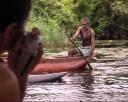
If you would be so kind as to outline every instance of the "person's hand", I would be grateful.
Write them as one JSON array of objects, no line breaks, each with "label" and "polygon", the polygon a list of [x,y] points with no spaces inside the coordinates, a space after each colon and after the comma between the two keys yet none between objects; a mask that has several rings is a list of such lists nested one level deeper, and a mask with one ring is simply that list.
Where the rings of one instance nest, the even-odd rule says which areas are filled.
[{"label": "person's hand", "polygon": [[75,40],[72,36],[70,39],[71,43],[74,43]]},{"label": "person's hand", "polygon": [[88,58],[86,59],[88,63],[90,62],[90,58]]},{"label": "person's hand", "polygon": [[38,49],[38,53],[32,60],[27,71],[26,73],[25,71],[25,74],[29,74],[36,65],[39,64],[39,63],[41,60],[43,53],[43,49],[41,45],[42,45],[40,42]]},{"label": "person's hand", "polygon": [[[17,41],[16,45],[14,46],[16,47],[14,47],[9,50],[8,59],[8,64],[11,69],[15,72],[15,74],[19,75],[21,72],[20,72],[23,68],[22,69],[21,65],[17,65],[17,62],[22,51],[23,45],[23,38],[19,38]],[[25,73],[26,75],[30,73],[33,68],[38,64],[41,58],[43,50],[41,43],[40,43],[37,48],[36,51],[37,49],[37,53],[35,57],[34,55],[34,57],[29,64],[29,65]],[[22,61],[26,60],[27,52],[26,55],[23,59]],[[34,36],[38,35],[39,34],[31,33],[35,35]]]}]

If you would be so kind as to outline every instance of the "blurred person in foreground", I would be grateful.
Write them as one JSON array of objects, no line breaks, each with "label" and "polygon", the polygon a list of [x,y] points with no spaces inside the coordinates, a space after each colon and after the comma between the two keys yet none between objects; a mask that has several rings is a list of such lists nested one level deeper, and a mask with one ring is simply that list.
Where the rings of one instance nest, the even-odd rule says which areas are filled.
[{"label": "blurred person in foreground", "polygon": [[31,9],[32,1],[30,0],[7,0],[9,1],[4,0],[0,0],[0,54],[1,55],[6,51],[8,52],[7,61],[6,63],[3,58],[0,55],[0,98],[0,102],[22,102],[25,95],[25,92],[27,80],[28,76],[31,71],[38,63],[39,62],[42,55],[42,48],[41,43],[39,40],[39,36],[40,34],[39,29],[36,29],[34,28],[36,31],[30,33],[26,33],[25,26],[26,21],[29,15],[29,13]]}]

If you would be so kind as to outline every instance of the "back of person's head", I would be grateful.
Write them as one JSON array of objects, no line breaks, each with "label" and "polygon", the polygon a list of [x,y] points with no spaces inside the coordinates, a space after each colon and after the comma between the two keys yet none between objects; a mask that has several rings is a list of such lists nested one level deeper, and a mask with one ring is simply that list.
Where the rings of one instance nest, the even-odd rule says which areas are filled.
[{"label": "back of person's head", "polygon": [[18,27],[22,26],[27,18],[28,17],[31,6],[31,0],[0,0],[0,32],[4,32],[5,28],[10,24],[13,22],[14,22],[16,23]]}]

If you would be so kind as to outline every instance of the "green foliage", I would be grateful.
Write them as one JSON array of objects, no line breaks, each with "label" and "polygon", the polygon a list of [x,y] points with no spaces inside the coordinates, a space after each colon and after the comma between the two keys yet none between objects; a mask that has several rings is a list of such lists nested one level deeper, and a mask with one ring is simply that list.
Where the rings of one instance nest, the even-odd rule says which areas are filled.
[{"label": "green foliage", "polygon": [[68,44],[69,43],[65,34],[74,34],[74,33],[79,25],[80,19],[86,16],[91,20],[93,29],[95,30],[97,39],[124,39],[128,38],[128,8],[128,4],[127,0],[33,0],[33,6],[30,18],[27,26],[29,30],[30,29],[34,26],[36,26],[40,28],[42,33],[43,42],[45,46],[48,45],[64,46]]},{"label": "green foliage", "polygon": [[66,36],[63,31],[57,24],[55,21],[51,20],[46,24],[42,22],[45,22],[39,17],[32,17],[32,19],[30,19],[30,20],[27,24],[28,30],[32,29],[33,25],[34,26],[38,27],[41,31],[42,39],[42,41],[45,47],[50,46],[59,47],[67,45],[68,43]]},{"label": "green foliage", "polygon": [[76,26],[77,20],[76,22],[77,18],[73,12],[73,10],[74,6],[72,0],[40,0],[34,0],[33,2],[33,6],[32,10],[31,17],[28,24],[28,29],[32,28],[32,26],[36,26],[40,28],[43,34],[43,41],[44,45],[48,45],[53,46],[51,45],[62,46],[67,45],[68,43],[67,39],[64,33],[68,33],[73,31],[75,24]]},{"label": "green foliage", "polygon": [[45,22],[49,22],[50,19],[56,21],[57,24],[61,27],[66,27],[70,28],[69,27],[71,28],[71,25],[75,25],[76,16],[73,12],[74,5],[73,4],[72,0],[67,0],[69,1],[65,0],[35,0],[33,3],[34,7],[33,5],[33,11],[36,17],[37,16],[42,16],[42,20],[43,18]]},{"label": "green foliage", "polygon": [[76,12],[79,16],[80,18],[78,19],[80,19],[86,16],[89,17],[92,23],[92,25],[97,35],[103,33],[105,28],[108,26],[109,20],[106,13],[106,10],[108,3],[106,0],[92,0],[94,1],[88,0],[79,0],[77,3]]},{"label": "green foliage", "polygon": [[77,4],[76,8],[76,12],[79,16],[79,20],[80,19],[85,16],[86,16],[90,18],[92,22],[92,26],[94,29],[96,33],[98,39],[121,39],[128,38],[128,16],[128,4],[127,0],[76,0],[75,4],[76,3]]},{"label": "green foliage", "polygon": [[115,0],[112,4],[111,6],[112,12],[111,20],[110,25],[109,31],[111,34],[115,34],[114,35],[110,35],[113,36],[114,39],[127,39],[128,37],[128,16],[127,18],[128,14],[128,4],[127,0]]}]

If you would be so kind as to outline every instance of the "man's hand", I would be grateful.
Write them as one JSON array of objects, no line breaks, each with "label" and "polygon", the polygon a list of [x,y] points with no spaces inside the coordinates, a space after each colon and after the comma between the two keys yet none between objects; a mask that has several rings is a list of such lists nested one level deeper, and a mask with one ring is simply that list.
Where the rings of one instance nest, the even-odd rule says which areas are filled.
[{"label": "man's hand", "polygon": [[87,62],[90,62],[90,58],[87,58]]},{"label": "man's hand", "polygon": [[[21,72],[20,71],[25,68],[21,67],[23,66],[21,65],[16,64],[19,63],[18,61],[21,56],[22,51],[24,46],[23,43],[23,38],[19,38],[17,41],[16,46],[12,48],[9,50],[8,59],[8,64],[10,68],[14,71],[16,75],[20,75]],[[37,52],[36,56],[34,56],[34,57],[29,64],[29,65],[25,73],[26,75],[30,73],[33,68],[38,64],[41,58],[43,50],[41,42],[37,45],[39,46],[36,48]],[[36,31],[28,33],[32,36],[37,36],[41,35],[36,33],[39,31]],[[21,63],[27,59],[29,58],[27,58],[28,54],[26,52],[26,56],[22,57],[21,60],[22,58],[24,59],[20,61],[23,61]],[[31,46],[34,46],[31,44],[30,42]],[[28,50],[30,49],[25,49]],[[36,47],[35,45],[34,47]]]},{"label": "man's hand", "polygon": [[72,38],[71,36],[70,41],[73,45],[75,40],[73,37]]}]

